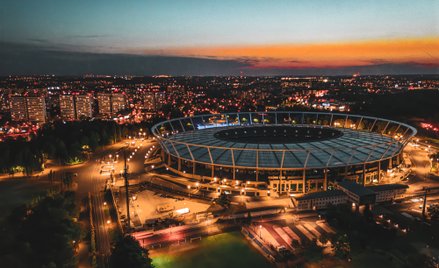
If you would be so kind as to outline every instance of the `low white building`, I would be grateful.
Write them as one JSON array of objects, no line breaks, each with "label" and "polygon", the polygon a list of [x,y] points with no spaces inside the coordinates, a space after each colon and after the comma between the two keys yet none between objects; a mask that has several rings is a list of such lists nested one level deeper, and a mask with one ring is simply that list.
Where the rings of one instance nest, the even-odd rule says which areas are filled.
[{"label": "low white building", "polygon": [[404,198],[406,192],[409,187],[407,185],[401,184],[383,184],[385,185],[380,185],[368,186],[367,188],[371,190],[376,193],[376,203],[389,202],[390,202]]},{"label": "low white building", "polygon": [[315,192],[303,195],[299,197],[293,197],[293,203],[297,210],[301,211],[304,210],[315,210],[328,208],[330,206],[334,206],[342,204],[346,204],[348,201],[348,197],[343,191],[339,190],[330,190],[328,191]]}]

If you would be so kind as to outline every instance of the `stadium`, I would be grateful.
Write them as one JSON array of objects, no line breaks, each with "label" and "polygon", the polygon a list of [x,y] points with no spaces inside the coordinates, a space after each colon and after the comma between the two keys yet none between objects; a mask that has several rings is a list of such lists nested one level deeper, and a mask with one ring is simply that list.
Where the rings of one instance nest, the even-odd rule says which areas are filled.
[{"label": "stadium", "polygon": [[328,189],[333,183],[342,180],[349,180],[365,185],[380,182],[382,175],[401,164],[403,149],[417,131],[412,126],[399,122],[375,117],[345,114],[313,112],[275,111],[277,112],[247,112],[214,114],[172,119],[152,126],[152,133],[160,144],[162,159],[167,169],[177,174],[193,180],[226,182],[231,185],[249,184],[278,193],[304,193]]}]

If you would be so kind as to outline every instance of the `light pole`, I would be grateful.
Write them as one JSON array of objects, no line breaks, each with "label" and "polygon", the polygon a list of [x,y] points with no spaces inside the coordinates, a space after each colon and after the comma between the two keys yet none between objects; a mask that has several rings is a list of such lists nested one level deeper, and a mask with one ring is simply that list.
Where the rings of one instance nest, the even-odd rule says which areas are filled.
[{"label": "light pole", "polygon": [[127,219],[128,223],[127,232],[131,231],[130,230],[130,218],[129,199],[129,191],[128,172],[127,160],[126,151],[126,147],[124,147],[120,150],[123,150],[124,164],[123,175],[125,183],[126,204],[127,215]]},{"label": "light pole", "polygon": [[261,234],[262,230],[262,225],[259,225],[259,235],[262,240]]}]

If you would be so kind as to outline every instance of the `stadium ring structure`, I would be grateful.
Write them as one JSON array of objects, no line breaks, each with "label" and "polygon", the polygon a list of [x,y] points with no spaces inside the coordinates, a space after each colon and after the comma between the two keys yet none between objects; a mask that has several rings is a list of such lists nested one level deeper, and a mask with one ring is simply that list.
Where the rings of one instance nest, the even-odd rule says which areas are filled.
[{"label": "stadium ring structure", "polygon": [[402,163],[402,150],[418,131],[411,126],[400,122],[374,117],[348,114],[313,112],[276,111],[272,112],[246,112],[213,114],[173,119],[156,124],[151,131],[161,146],[161,157],[167,168],[181,175],[192,179],[230,181],[265,184],[267,188],[279,193],[303,193],[320,190],[325,190],[334,182],[341,180],[352,180],[364,185],[380,181],[382,174]]}]

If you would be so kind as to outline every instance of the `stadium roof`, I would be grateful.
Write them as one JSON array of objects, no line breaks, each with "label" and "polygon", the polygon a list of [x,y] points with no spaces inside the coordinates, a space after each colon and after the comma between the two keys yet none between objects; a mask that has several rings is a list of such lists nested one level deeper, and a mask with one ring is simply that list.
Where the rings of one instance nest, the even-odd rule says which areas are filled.
[{"label": "stadium roof", "polygon": [[[403,123],[379,118],[355,115],[328,113],[302,112],[248,112],[211,115],[200,115],[192,117],[172,119],[153,126],[152,131],[166,153],[181,159],[198,163],[225,167],[287,170],[312,169],[340,167],[364,164],[388,159],[398,154],[409,140],[416,134],[416,129]],[[342,132],[342,135],[332,138],[303,142],[279,143],[263,143],[240,142],[217,138],[217,133],[224,130],[263,126],[275,126],[321,128],[330,128]]]},{"label": "stadium roof", "polygon": [[275,144],[236,143],[218,139],[213,134],[225,128],[223,127],[183,132],[170,136],[169,140],[177,143],[165,142],[165,149],[172,154],[188,160],[193,158],[196,162],[211,163],[228,166],[270,168],[317,168],[360,164],[365,162],[388,158],[394,155],[402,148],[401,144],[394,142],[391,138],[376,133],[359,131],[348,129],[338,129],[344,134],[338,138],[312,142]]}]

